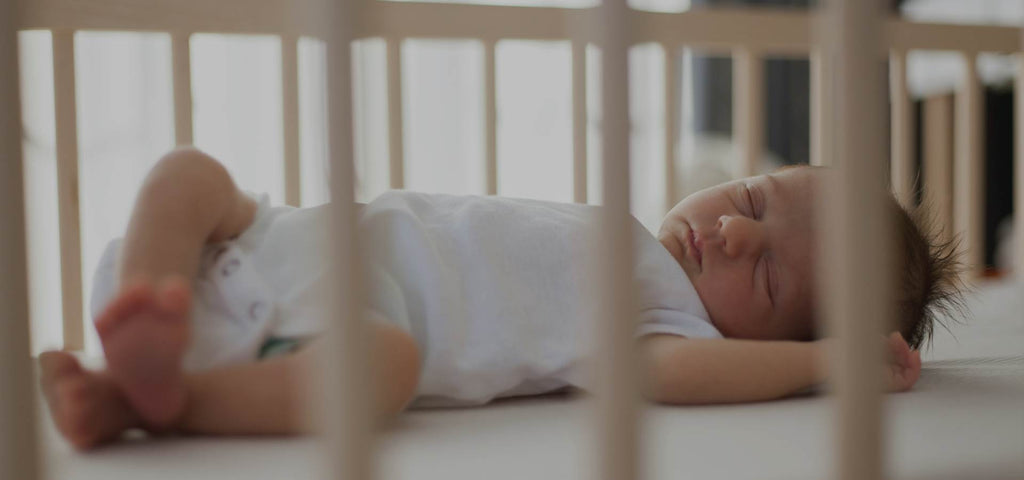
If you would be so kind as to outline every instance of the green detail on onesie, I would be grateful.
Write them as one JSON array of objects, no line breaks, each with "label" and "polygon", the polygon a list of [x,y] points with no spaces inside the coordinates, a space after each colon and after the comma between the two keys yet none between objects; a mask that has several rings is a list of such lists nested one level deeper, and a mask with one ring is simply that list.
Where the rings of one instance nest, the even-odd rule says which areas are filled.
[{"label": "green detail on onesie", "polygon": [[301,348],[309,340],[304,338],[282,337],[270,337],[261,345],[258,358],[263,360],[282,355],[293,353]]}]

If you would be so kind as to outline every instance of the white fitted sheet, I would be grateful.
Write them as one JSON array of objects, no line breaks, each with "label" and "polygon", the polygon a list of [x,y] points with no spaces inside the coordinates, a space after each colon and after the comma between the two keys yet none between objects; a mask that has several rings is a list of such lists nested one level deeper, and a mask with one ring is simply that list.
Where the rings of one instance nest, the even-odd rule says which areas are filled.
[{"label": "white fitted sheet", "polygon": [[[1024,285],[1002,282],[982,285],[969,301],[973,315],[964,326],[951,325],[956,338],[940,330],[932,351],[926,352],[922,378],[911,392],[886,396],[887,466],[894,479],[1024,479]],[[551,396],[502,402],[479,408],[409,412],[381,441],[378,472],[381,479],[454,479],[593,478],[588,402],[580,397]],[[829,397],[807,396],[768,403],[701,407],[652,407],[645,412],[644,478],[817,479],[830,477],[834,450]],[[144,479],[237,479],[326,478],[316,472],[316,443],[308,438],[184,438],[125,442],[88,454],[74,453],[55,433],[45,418],[44,439],[50,478],[90,480]]]}]

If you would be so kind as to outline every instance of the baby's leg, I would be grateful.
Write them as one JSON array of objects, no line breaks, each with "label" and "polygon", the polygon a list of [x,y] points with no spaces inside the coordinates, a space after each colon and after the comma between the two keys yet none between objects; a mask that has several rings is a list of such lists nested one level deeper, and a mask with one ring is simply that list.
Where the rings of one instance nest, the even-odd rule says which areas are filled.
[{"label": "baby's leg", "polygon": [[[311,431],[306,400],[307,392],[314,391],[320,374],[315,368],[318,352],[325,345],[315,342],[311,346],[297,353],[263,361],[240,364],[192,374],[177,375],[177,371],[168,374],[185,389],[181,412],[169,423],[156,430],[206,434],[293,434]],[[64,352],[49,352],[40,356],[43,390],[58,429],[78,448],[86,449],[117,438],[123,431],[132,428],[153,428],[152,422],[144,420],[135,409],[112,374],[90,372],[82,369],[74,358]],[[420,371],[419,351],[412,337],[402,329],[386,323],[374,322],[370,328],[371,374],[374,411],[382,421],[397,414],[413,399]],[[141,308],[126,300],[125,311]]]},{"label": "baby's leg", "polygon": [[189,338],[188,316],[191,296],[189,284],[182,277],[169,277],[156,288],[148,283],[140,282],[126,286],[98,317],[95,323],[107,361],[109,377],[120,389],[127,401],[148,425],[155,428],[163,428],[172,424],[184,410],[186,393],[181,363]]},{"label": "baby's leg", "polygon": [[180,149],[167,154],[151,171],[137,197],[127,232],[122,245],[120,267],[120,290],[96,321],[96,327],[102,342],[111,377],[124,393],[128,401],[149,425],[159,427],[171,424],[181,412],[184,404],[184,386],[182,382],[181,359],[189,338],[190,285],[197,272],[202,249],[205,244],[237,236],[251,224],[256,210],[256,204],[236,188],[229,174],[216,160],[194,149]]},{"label": "baby's leg", "polygon": [[74,357],[64,352],[45,352],[39,358],[41,373],[40,382],[55,425],[70,443],[78,449],[88,449],[116,438],[125,430],[141,426],[141,420],[129,405],[110,376],[83,369]]}]

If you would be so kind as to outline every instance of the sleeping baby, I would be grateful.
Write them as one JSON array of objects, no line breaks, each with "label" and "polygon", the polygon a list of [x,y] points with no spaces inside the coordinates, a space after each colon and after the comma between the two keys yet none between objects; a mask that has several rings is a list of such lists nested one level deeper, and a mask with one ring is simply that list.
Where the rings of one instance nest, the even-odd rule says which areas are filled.
[{"label": "sleeping baby", "polygon": [[[42,385],[55,425],[74,446],[83,450],[115,439],[128,429],[206,434],[283,434],[310,430],[303,393],[316,377],[317,335],[329,320],[325,305],[334,285],[327,281],[327,207],[270,207],[267,197],[241,192],[218,161],[194,149],[177,149],[158,161],[139,193],[125,238],[109,243],[95,275],[92,303],[95,325],[107,360],[104,371],[87,370],[66,352],[41,354]],[[501,397],[530,395],[591,386],[587,360],[598,354],[587,341],[596,317],[587,265],[598,207],[495,197],[457,196],[394,191],[359,207],[358,227],[367,280],[363,305],[369,325],[374,409],[384,419],[410,407],[479,405]],[[656,238],[633,219],[636,310],[634,336],[640,359],[643,394],[653,401],[676,404],[747,402],[785,397],[823,382],[827,377],[824,359],[832,343],[815,330],[815,202],[829,170],[804,166],[723,184],[688,196],[668,213]],[[956,305],[956,261],[951,245],[936,245],[894,200],[890,206],[898,220],[898,328],[886,340],[888,365],[882,374],[890,392],[910,389],[921,373],[920,346],[930,337],[938,309]]]}]

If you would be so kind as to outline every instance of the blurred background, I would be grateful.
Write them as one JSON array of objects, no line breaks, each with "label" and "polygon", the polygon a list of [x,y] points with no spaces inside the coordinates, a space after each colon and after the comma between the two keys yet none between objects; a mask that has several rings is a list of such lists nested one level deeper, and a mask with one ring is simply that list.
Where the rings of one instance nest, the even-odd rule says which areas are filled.
[{"label": "blurred background", "polygon": [[[174,145],[170,37],[163,33],[79,32],[75,34],[83,280],[87,313],[92,274],[107,241],[124,233],[134,196],[150,166]],[[644,225],[655,231],[664,213],[665,112],[680,113],[676,185],[681,195],[729,179],[730,164],[738,153],[732,141],[732,58],[694,50],[681,50],[668,65],[660,45],[647,44],[631,50],[632,210]],[[196,34],[191,37],[195,145],[223,161],[243,189],[269,193],[275,205],[284,201],[280,39],[276,37]],[[403,44],[402,63],[406,187],[421,191],[475,194],[485,193],[483,126],[483,45],[476,41],[409,40]],[[571,52],[569,42],[503,41],[496,46],[498,191],[499,195],[572,202],[572,131]],[[34,353],[61,345],[61,308],[51,36],[47,31],[26,31],[19,34],[20,43]],[[983,56],[979,65],[986,89],[986,262],[994,273],[1007,263],[1008,254],[997,246],[1012,214],[1013,116],[1012,76],[1016,65],[1011,57]],[[365,39],[354,47],[356,147],[359,201],[369,201],[389,186],[385,43],[379,39]],[[765,170],[809,160],[809,67],[806,58],[769,58],[765,65]],[[300,113],[302,205],[326,202],[324,46],[318,40],[302,38],[299,45]],[[1018,25],[1024,20],[1024,3],[1019,0],[893,0],[893,14],[920,21]],[[921,126],[929,112],[953,107],[952,97],[965,71],[956,53],[909,52],[909,81]],[[810,0],[633,0],[632,8],[673,12],[712,6],[751,4],[780,8],[808,9]],[[598,91],[588,87],[588,202],[599,202],[600,171]],[[535,6],[586,7],[597,3],[590,0],[474,0],[469,3]],[[679,105],[665,105],[664,69],[677,69],[682,82]],[[596,52],[588,49],[588,85],[596,86],[599,69]],[[87,327],[87,352],[99,352],[95,334]]]}]

